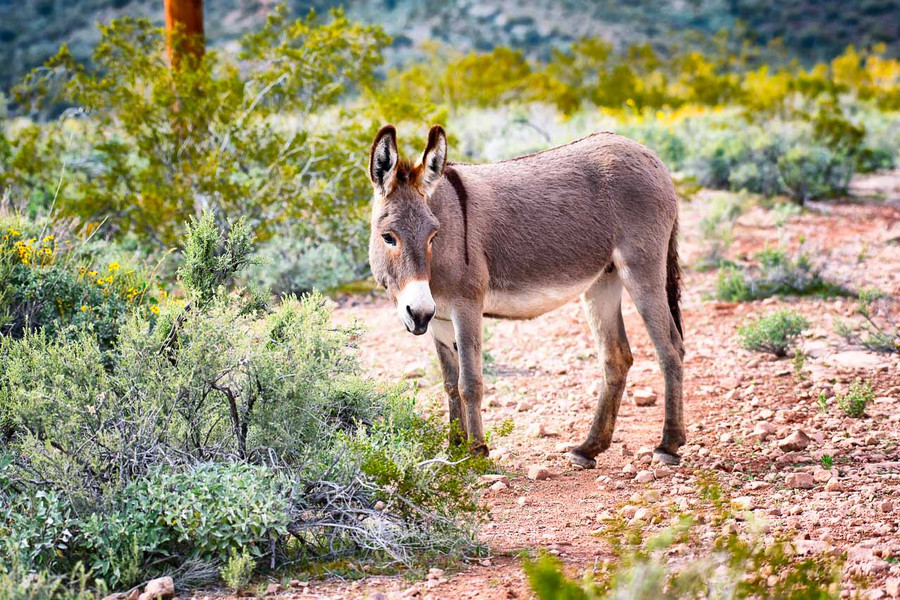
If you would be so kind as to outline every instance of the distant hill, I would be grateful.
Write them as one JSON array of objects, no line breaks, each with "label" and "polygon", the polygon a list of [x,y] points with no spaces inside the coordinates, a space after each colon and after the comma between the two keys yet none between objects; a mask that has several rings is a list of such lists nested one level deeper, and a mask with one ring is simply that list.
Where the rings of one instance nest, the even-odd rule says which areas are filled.
[{"label": "distant hill", "polygon": [[[432,38],[460,50],[489,50],[497,45],[509,45],[537,58],[546,58],[554,47],[562,49],[581,36],[601,36],[619,45],[648,41],[663,49],[674,44],[701,46],[709,41],[712,34],[722,29],[735,30],[740,24],[760,45],[781,37],[786,57],[795,57],[806,63],[833,57],[851,43],[861,48],[885,42],[891,55],[900,55],[900,0],[641,0],[629,2],[622,0],[353,0],[344,3],[333,0],[288,0],[288,4],[298,16],[313,8],[322,11],[343,3],[351,16],[362,21],[381,24],[396,40],[388,59],[395,64],[415,56],[419,43]],[[61,43],[66,42],[76,56],[86,57],[99,36],[96,24],[126,14],[147,16],[162,23],[162,0],[0,0],[0,89],[4,89],[55,52]],[[277,2],[273,0],[205,0],[205,21],[210,44],[223,45],[258,25]]]}]

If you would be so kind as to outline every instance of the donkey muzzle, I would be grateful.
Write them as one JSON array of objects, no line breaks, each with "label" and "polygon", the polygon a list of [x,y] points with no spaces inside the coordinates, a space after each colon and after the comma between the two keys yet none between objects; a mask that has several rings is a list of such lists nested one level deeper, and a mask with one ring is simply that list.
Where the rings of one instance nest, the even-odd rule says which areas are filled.
[{"label": "donkey muzzle", "polygon": [[427,281],[417,279],[406,284],[397,297],[397,307],[400,317],[408,331],[416,335],[421,335],[426,332],[429,324],[435,313],[435,304]]}]

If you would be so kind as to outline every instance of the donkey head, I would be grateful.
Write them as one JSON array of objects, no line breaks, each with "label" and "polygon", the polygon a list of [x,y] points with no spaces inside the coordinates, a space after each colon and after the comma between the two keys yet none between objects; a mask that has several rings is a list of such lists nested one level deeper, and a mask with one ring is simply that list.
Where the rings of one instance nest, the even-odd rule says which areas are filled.
[{"label": "donkey head", "polygon": [[370,152],[369,175],[375,191],[373,205],[369,251],[370,266],[376,281],[386,289],[396,305],[399,315],[407,330],[416,335],[424,334],[436,310],[429,284],[432,254],[432,242],[438,230],[439,222],[426,203],[443,175],[447,154],[447,141],[443,130],[439,125],[431,128],[425,150],[420,160],[414,164],[399,158],[396,141],[396,129],[390,124],[378,131]]}]

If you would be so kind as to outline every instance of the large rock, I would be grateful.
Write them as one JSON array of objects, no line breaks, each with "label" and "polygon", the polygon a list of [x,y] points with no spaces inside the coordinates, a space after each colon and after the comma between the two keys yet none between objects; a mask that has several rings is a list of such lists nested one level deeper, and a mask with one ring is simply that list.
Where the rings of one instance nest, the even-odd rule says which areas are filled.
[{"label": "large rock", "polygon": [[779,441],[778,445],[780,449],[786,452],[794,452],[801,451],[807,448],[811,440],[803,431],[797,430],[785,438]]},{"label": "large rock", "polygon": [[858,350],[837,353],[829,357],[826,361],[837,367],[848,369],[874,369],[878,367],[882,364],[883,359],[874,353]]}]

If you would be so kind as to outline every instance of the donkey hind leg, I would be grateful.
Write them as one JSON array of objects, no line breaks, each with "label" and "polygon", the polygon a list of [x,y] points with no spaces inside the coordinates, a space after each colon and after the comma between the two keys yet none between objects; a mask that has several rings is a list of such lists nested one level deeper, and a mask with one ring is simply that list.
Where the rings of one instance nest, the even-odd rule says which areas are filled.
[{"label": "donkey hind leg", "polygon": [[459,445],[466,435],[466,426],[459,389],[459,361],[453,324],[450,320],[434,318],[431,324],[431,329],[440,365],[445,390],[448,397],[449,419],[451,427],[450,442],[454,445]]},{"label": "donkey hind leg", "polygon": [[684,349],[682,339],[671,313],[666,292],[666,281],[664,262],[652,267],[643,268],[630,265],[624,282],[644,322],[655,348],[665,382],[665,421],[661,443],[654,452],[654,457],[661,462],[668,464],[677,464],[681,461],[677,451],[686,441],[683,411],[683,363]]},{"label": "donkey hind leg", "polygon": [[594,468],[596,464],[594,457],[608,448],[611,442],[616,419],[625,385],[627,374],[633,359],[627,339],[621,312],[622,282],[617,272],[603,274],[582,296],[583,306],[598,349],[599,359],[603,368],[603,383],[594,417],[587,439],[579,446],[569,452],[569,459],[573,463],[584,468]]},{"label": "donkey hind leg", "polygon": [[473,303],[455,307],[451,312],[456,339],[459,362],[459,392],[465,417],[466,431],[472,451],[487,457],[488,450],[483,429],[481,415],[481,405],[483,394],[482,351],[482,307]]}]

